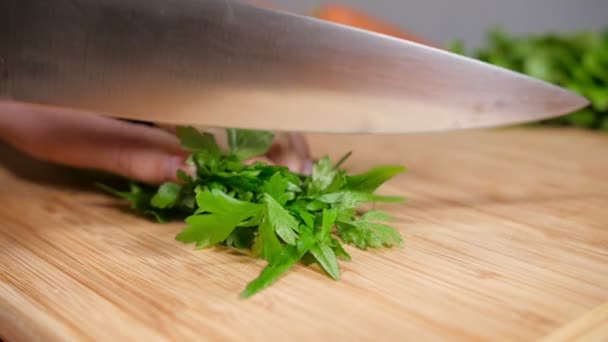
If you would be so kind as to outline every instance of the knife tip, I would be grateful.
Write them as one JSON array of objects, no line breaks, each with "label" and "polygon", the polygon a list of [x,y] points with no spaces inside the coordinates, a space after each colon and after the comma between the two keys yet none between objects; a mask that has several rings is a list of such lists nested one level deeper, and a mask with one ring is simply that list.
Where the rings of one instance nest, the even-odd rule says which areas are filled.
[{"label": "knife tip", "polygon": [[587,107],[591,105],[591,101],[587,98],[579,94],[565,88],[561,88],[563,92],[562,99],[561,97],[561,102],[564,103],[564,115],[572,113]]}]

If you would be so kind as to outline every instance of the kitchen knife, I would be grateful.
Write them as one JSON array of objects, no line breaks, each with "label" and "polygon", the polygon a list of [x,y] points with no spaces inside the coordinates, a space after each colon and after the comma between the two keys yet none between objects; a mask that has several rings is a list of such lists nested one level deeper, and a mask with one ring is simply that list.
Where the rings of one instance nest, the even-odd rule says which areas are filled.
[{"label": "kitchen knife", "polygon": [[0,0],[0,102],[13,102],[103,114],[117,117],[165,123],[287,131],[349,133],[396,133],[437,131],[510,125],[559,116],[587,106],[587,100],[564,89],[504,69],[423,45],[290,13],[260,8],[236,1],[215,0]]}]

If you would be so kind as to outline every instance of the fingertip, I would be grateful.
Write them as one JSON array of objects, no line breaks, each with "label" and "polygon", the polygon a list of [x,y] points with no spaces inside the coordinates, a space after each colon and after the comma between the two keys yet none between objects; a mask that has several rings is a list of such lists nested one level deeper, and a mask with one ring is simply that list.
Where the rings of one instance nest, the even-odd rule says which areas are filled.
[{"label": "fingertip", "polygon": [[193,165],[186,164],[182,169],[185,173],[192,177],[196,177],[197,175],[197,168]]},{"label": "fingertip", "polygon": [[178,171],[182,168],[184,163],[182,158],[178,156],[170,156],[166,158],[165,165],[165,170],[164,174],[159,177],[165,180],[177,180],[177,175]]},{"label": "fingertip", "polygon": [[308,176],[312,174],[313,166],[313,161],[309,159],[306,159],[303,164],[302,172],[304,176],[305,175]]},{"label": "fingertip", "polygon": [[266,157],[255,157],[250,159],[249,159],[244,162],[247,165],[252,165],[258,162],[260,162],[271,165],[272,165],[276,164],[272,162],[273,161]]},{"label": "fingertip", "polygon": [[115,157],[108,157],[104,163],[104,167],[107,171],[121,175],[126,178],[152,185],[158,185],[167,182],[173,182],[178,180],[177,173],[179,169],[183,168],[185,164],[185,160],[182,156],[170,154],[160,153],[156,151],[145,151],[125,149],[119,150],[115,153],[111,153]]},{"label": "fingertip", "polygon": [[196,166],[186,163],[185,159],[181,156],[172,156],[168,158],[165,176],[164,175],[165,181],[181,182],[178,176],[178,172],[181,171],[194,178],[196,177],[197,173]]},{"label": "fingertip", "polygon": [[304,135],[300,134],[293,133],[289,135],[289,141],[291,147],[301,159],[306,160],[310,160],[310,149],[308,144]]}]

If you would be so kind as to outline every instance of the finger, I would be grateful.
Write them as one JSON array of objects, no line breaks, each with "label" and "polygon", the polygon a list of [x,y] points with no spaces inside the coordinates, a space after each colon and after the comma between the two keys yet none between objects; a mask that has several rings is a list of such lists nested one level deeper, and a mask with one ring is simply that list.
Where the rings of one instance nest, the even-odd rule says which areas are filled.
[{"label": "finger", "polygon": [[308,175],[312,172],[312,168],[313,164],[309,146],[304,135],[300,134],[289,134],[291,145],[303,164],[301,171],[303,174]]},{"label": "finger", "polygon": [[244,162],[247,165],[252,165],[258,162],[261,162],[265,164],[274,165],[274,164],[269,158],[261,156],[262,157],[256,157],[249,159]]},{"label": "finger", "polygon": [[[272,145],[267,154],[268,158],[255,158],[249,162],[261,161],[267,163],[279,164],[287,167],[293,172],[306,174],[310,174],[312,170],[312,163],[309,148],[304,136],[301,134],[280,133],[276,135]],[[198,130],[213,134],[215,136],[218,143],[223,150],[227,150],[228,147],[226,143],[227,138],[225,129],[220,129],[201,127],[197,127]],[[161,125],[164,130],[171,132],[175,132],[175,126]]]},{"label": "finger", "polygon": [[[78,166],[96,168],[128,178],[152,184],[157,184],[167,181],[175,181],[177,177],[177,171],[181,169],[191,174],[194,173],[191,167],[184,164],[188,153],[183,151],[175,136],[156,128],[129,124],[113,120],[97,122],[97,129],[90,134],[96,138],[82,142],[76,147],[67,150],[64,156],[64,162],[72,163]],[[79,135],[72,138],[79,140],[83,136]],[[94,161],[90,156],[95,155]]]},{"label": "finger", "polygon": [[44,147],[43,142],[70,147],[69,144],[74,143],[90,142],[94,143],[100,140],[111,140],[127,144],[151,147],[175,153],[183,153],[178,139],[173,135],[152,127],[130,123],[106,117],[70,111],[60,111],[43,107],[36,107],[17,104],[2,105],[0,115],[7,119],[3,121],[5,131],[2,135],[8,140],[20,140],[27,142],[37,143],[40,147]]},{"label": "finger", "polygon": [[300,134],[294,134],[288,134],[290,144],[295,152],[303,159],[309,159],[311,158],[309,146],[304,135]]},{"label": "finger", "polygon": [[273,144],[267,154],[267,157],[276,164],[286,166],[293,172],[307,174],[311,173],[312,164],[310,160],[308,148],[302,136],[300,136],[289,134],[280,134],[277,135]]},{"label": "finger", "polygon": [[156,150],[134,148],[130,146],[107,146],[104,151],[101,151],[101,160],[94,166],[109,172],[121,175],[127,178],[132,179],[151,184],[159,184],[168,181],[178,181],[177,176],[178,169],[192,175],[196,174],[193,166],[187,165],[184,157],[166,153]]},{"label": "finger", "polygon": [[298,155],[293,152],[288,152],[276,157],[273,161],[278,164],[285,166],[290,169],[290,171],[297,173],[303,173],[305,165],[302,160]]},{"label": "finger", "polygon": [[13,120],[7,120],[6,139],[16,147],[40,159],[82,168],[98,169],[144,182],[157,184],[169,180],[175,180],[178,168],[192,172],[184,163],[186,152],[182,150],[176,137],[157,128],[133,124],[101,116],[70,112],[58,112],[54,110],[26,107],[14,107],[9,110],[3,107],[3,114],[11,116]]}]

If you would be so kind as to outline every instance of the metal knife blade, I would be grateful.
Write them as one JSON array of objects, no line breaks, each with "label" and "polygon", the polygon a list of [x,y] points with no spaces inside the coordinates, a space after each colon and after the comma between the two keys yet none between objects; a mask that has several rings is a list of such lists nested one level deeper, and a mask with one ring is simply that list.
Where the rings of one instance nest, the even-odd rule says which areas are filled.
[{"label": "metal knife blade", "polygon": [[228,0],[1,0],[0,5],[0,101],[11,101],[92,112],[118,117],[166,123],[288,131],[350,133],[391,133],[437,131],[517,124],[566,114],[587,105],[587,100],[561,88],[493,66],[426,46],[311,18],[257,7]]}]

